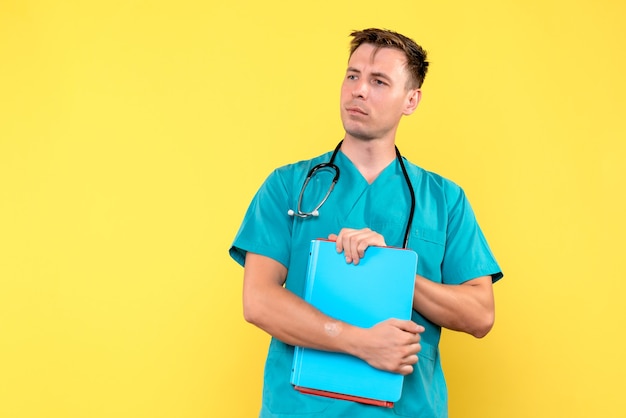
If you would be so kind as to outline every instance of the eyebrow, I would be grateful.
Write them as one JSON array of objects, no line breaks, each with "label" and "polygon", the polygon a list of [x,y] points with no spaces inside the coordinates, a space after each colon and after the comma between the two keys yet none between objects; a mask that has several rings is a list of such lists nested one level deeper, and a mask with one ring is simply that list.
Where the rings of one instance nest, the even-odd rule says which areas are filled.
[{"label": "eyebrow", "polygon": [[[379,78],[382,78],[390,82],[392,81],[391,77],[390,77],[386,74],[382,72],[374,72],[370,74],[372,75],[371,76]],[[361,74],[361,71],[353,67],[348,67],[346,72],[351,72]]]}]

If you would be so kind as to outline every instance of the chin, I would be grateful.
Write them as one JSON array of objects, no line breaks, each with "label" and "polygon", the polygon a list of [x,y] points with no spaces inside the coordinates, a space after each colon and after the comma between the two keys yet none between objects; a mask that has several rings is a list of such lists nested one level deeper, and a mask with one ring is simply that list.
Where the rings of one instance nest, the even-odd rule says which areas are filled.
[{"label": "chin", "polygon": [[358,140],[365,141],[370,141],[375,139],[376,137],[370,133],[361,131],[359,130],[351,130],[345,129],[346,133],[350,136]]},{"label": "chin", "polygon": [[364,130],[357,127],[351,126],[345,123],[343,124],[346,134],[356,139],[367,141],[374,139],[374,136],[369,132]]}]

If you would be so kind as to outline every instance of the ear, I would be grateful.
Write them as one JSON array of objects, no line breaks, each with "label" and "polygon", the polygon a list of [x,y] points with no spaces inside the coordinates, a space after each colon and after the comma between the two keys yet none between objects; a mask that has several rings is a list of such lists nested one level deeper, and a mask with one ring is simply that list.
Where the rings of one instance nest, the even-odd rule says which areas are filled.
[{"label": "ear", "polygon": [[416,109],[418,105],[421,100],[421,96],[422,94],[421,89],[417,88],[419,89],[414,89],[410,90],[407,94],[407,99],[405,107],[403,114],[408,115],[412,114]]}]

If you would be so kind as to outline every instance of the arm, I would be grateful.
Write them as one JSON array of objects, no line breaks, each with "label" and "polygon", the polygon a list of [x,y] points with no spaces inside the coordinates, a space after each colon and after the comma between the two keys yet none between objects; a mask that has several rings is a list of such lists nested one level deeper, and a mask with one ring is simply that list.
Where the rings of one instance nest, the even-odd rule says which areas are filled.
[{"label": "arm", "polygon": [[[413,305],[415,310],[431,321],[445,328],[468,333],[478,338],[484,337],[492,328],[495,316],[494,299],[491,276],[485,276],[470,280],[460,285],[446,285],[433,282],[416,274],[416,279]],[[346,261],[358,264],[369,245],[386,246],[383,236],[367,228],[358,230],[343,228],[338,235],[332,234],[328,238],[337,240],[337,252],[343,251],[346,257]]]},{"label": "arm", "polygon": [[492,280],[490,276],[484,276],[471,280],[459,285],[449,285],[436,283],[416,274],[414,301],[414,309],[433,322],[445,328],[468,333],[478,338],[484,337],[492,328],[495,317],[494,298],[492,286]]},{"label": "arm", "polygon": [[417,361],[417,354],[421,348],[419,334],[424,328],[412,322],[393,319],[380,323],[369,329],[358,328],[326,316],[302,299],[283,287],[288,270],[274,259],[248,252],[245,263],[243,293],[244,316],[247,321],[257,326],[287,344],[303,346],[323,350],[347,353],[361,358],[374,367],[401,374],[410,374],[413,370],[413,366]]}]

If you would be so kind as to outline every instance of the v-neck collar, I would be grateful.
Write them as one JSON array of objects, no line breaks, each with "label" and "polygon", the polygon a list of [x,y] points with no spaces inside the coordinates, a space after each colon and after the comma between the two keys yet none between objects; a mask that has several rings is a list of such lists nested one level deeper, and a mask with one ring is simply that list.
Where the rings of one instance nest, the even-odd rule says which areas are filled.
[{"label": "v-neck collar", "polygon": [[352,183],[352,184],[367,188],[373,186],[377,183],[384,182],[386,178],[395,174],[398,163],[397,158],[394,158],[378,175],[370,184],[351,160],[344,154],[342,150],[339,150],[335,159],[340,163],[338,165],[342,171],[340,177],[344,177],[344,170],[347,178],[349,178],[348,183]]}]

